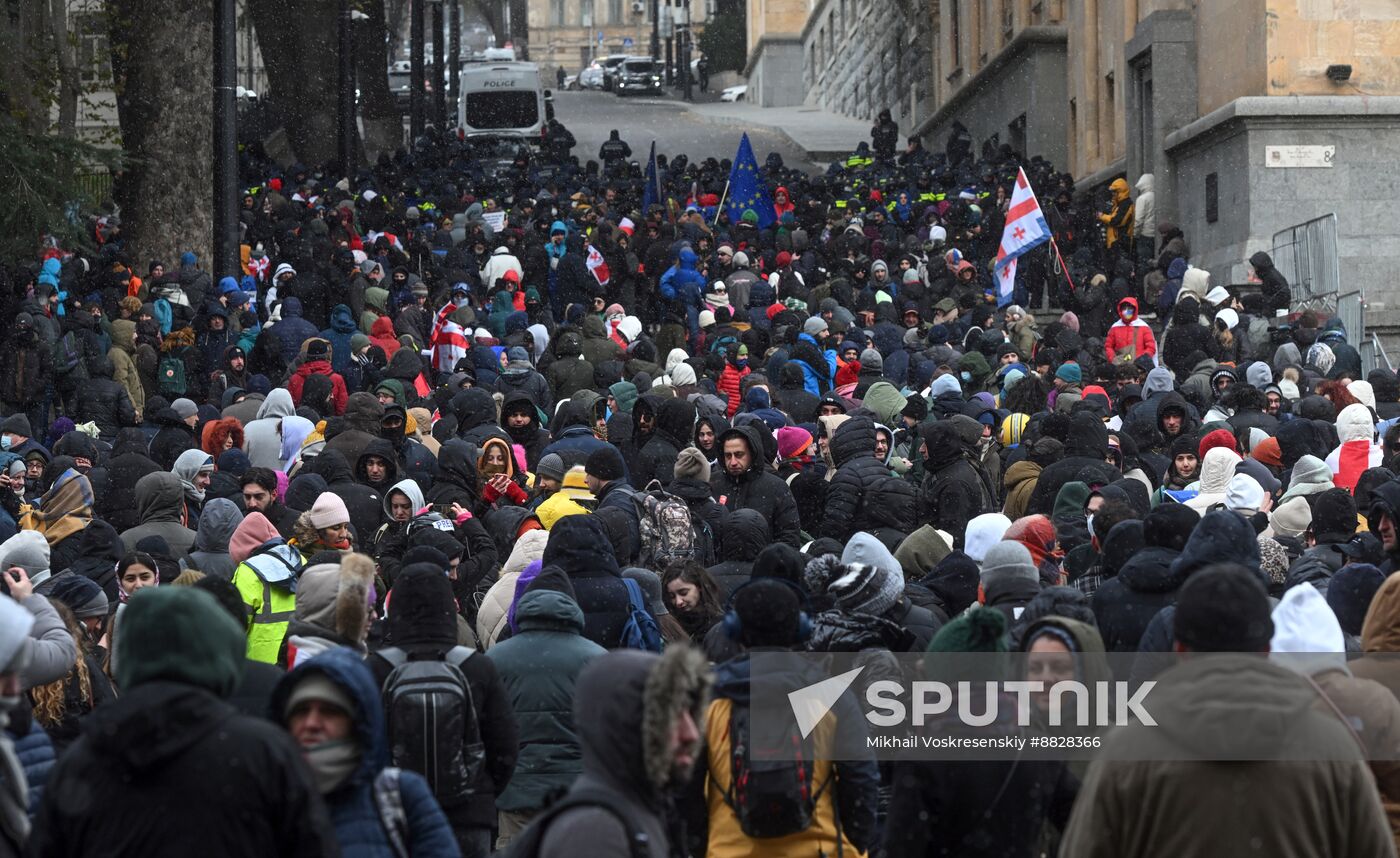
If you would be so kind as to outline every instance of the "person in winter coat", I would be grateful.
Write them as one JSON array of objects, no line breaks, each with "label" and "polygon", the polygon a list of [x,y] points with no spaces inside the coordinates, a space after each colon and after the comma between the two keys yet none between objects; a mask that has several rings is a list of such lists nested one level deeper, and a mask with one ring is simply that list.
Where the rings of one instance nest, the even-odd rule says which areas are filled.
[{"label": "person in winter coat", "polygon": [[[241,680],[243,641],[236,624],[209,594],[190,588],[152,588],[138,594],[123,612],[113,663],[123,695],[87,716],[94,730],[84,731],[50,774],[28,846],[37,854],[78,856],[107,851],[154,854],[181,843],[213,858],[253,854],[322,855],[336,853],[335,832],[309,772],[297,761],[295,747],[282,732],[263,719],[242,715],[226,702]],[[91,789],[101,789],[111,813],[83,810]],[[149,813],[157,805],[170,809],[172,817]]]},{"label": "person in winter coat", "polygon": [[303,309],[300,299],[291,296],[281,303],[281,320],[271,327],[271,333],[279,347],[280,356],[286,364],[291,364],[297,357],[305,341],[319,336],[319,332],[314,324],[302,317]]},{"label": "person in winter coat", "polygon": [[357,544],[367,544],[371,536],[377,531],[383,520],[383,501],[381,495],[371,487],[356,482],[350,467],[343,454],[338,450],[326,449],[320,454],[305,460],[300,473],[319,474],[326,482],[326,490],[338,496],[345,504],[350,514],[351,524],[357,539]]},{"label": "person in winter coat", "polygon": [[718,563],[709,567],[707,571],[718,586],[720,597],[725,600],[750,579],[753,562],[761,551],[772,542],[768,521],[759,513],[750,509],[741,509],[729,513],[722,529],[717,532],[717,543]]},{"label": "person in winter coat", "polygon": [[328,437],[325,450],[338,450],[352,466],[357,462],[368,444],[379,437],[384,413],[383,406],[372,393],[360,391],[352,394],[348,397],[344,415],[344,425],[341,431]]},{"label": "person in winter coat", "polygon": [[757,511],[768,521],[775,541],[783,542],[795,548],[800,545],[800,521],[795,500],[786,482],[768,470],[765,463],[764,446],[757,429],[752,424],[727,429],[718,439],[722,469],[712,477],[712,491],[717,501],[729,510],[750,509]]},{"label": "person in winter coat", "polygon": [[318,337],[308,342],[306,350],[306,361],[299,366],[286,383],[286,390],[291,394],[292,402],[296,405],[300,405],[304,386],[307,378],[314,374],[328,377],[331,381],[332,387],[331,401],[334,415],[343,414],[348,400],[348,393],[344,379],[339,373],[332,370],[330,344],[327,340]]},{"label": "person in winter coat", "polygon": [[118,319],[111,322],[110,329],[112,345],[106,354],[113,368],[111,377],[125,389],[138,416],[144,412],[145,404],[145,389],[135,362],[135,323],[125,319]]},{"label": "person in winter coat", "polygon": [[519,752],[511,780],[495,801],[499,812],[497,849],[502,851],[557,792],[567,789],[581,772],[578,727],[573,720],[573,701],[579,675],[588,664],[607,653],[604,648],[583,637],[584,618],[567,577],[554,570],[536,576],[515,605],[516,634],[489,649],[489,658],[496,668],[512,708],[519,731]]},{"label": "person in winter coat", "polygon": [[1259,251],[1250,257],[1249,262],[1261,286],[1261,292],[1265,300],[1265,307],[1271,315],[1281,311],[1291,310],[1291,291],[1287,279],[1275,266],[1271,257],[1267,252]]},{"label": "person in winter coat", "polygon": [[[587,843],[591,854],[614,856],[643,854],[651,858],[667,858],[671,853],[667,821],[667,793],[689,782],[701,751],[710,677],[703,656],[690,647],[674,646],[661,655],[631,650],[612,652],[592,660],[578,677],[573,707],[582,755],[582,772],[561,801],[582,803],[554,813],[542,835],[540,858],[568,858],[577,854],[580,843]],[[637,836],[644,837],[645,847],[637,847]]]},{"label": "person in winter coat", "polygon": [[1347,665],[1346,642],[1342,627],[1325,598],[1309,585],[1301,585],[1287,591],[1273,612],[1274,632],[1269,649],[1282,665],[1310,679],[1319,694],[1318,709],[1325,713],[1336,711],[1351,721],[1363,745],[1394,837],[1400,837],[1400,767],[1390,749],[1400,746],[1400,703],[1381,683],[1353,676]]},{"label": "person in winter coat", "polygon": [[[1080,856],[1137,855],[1150,857],[1186,854],[1203,848],[1224,853],[1247,851],[1390,855],[1396,848],[1370,772],[1366,769],[1354,730],[1320,703],[1315,687],[1286,669],[1254,654],[1269,651],[1274,628],[1265,586],[1245,568],[1214,566],[1195,573],[1181,587],[1171,624],[1176,650],[1194,653],[1156,677],[1154,726],[1129,725],[1107,735],[1105,753],[1091,764],[1060,846],[1060,854]],[[1137,807],[1151,794],[1152,818],[1123,813],[1122,808]],[[1309,748],[1306,759],[1277,759],[1278,748]],[[1317,802],[1328,802],[1336,811],[1319,817]],[[1253,760],[1249,764],[1222,766],[1219,760]],[[1132,748],[1126,757],[1117,750]]]},{"label": "person in winter coat", "polygon": [[1140,318],[1137,300],[1131,297],[1121,299],[1116,308],[1118,318],[1109,329],[1105,342],[1105,353],[1107,361],[1111,363],[1120,360],[1134,361],[1143,356],[1155,357],[1157,350],[1156,342],[1150,327]]},{"label": "person in winter coat", "polygon": [[1149,261],[1153,259],[1154,251],[1153,233],[1158,227],[1155,215],[1154,175],[1150,173],[1143,173],[1135,185],[1138,195],[1134,205],[1133,232],[1135,239],[1135,256],[1142,260]]},{"label": "person in winter coat", "polygon": [[[871,580],[887,593],[881,602],[872,607],[881,608],[876,615],[896,624],[912,636],[909,652],[924,652],[934,636],[947,619],[942,612],[914,604],[903,590],[905,578],[901,564],[879,539],[868,533],[856,533],[847,541],[840,562],[848,568],[857,563],[874,568],[878,572]],[[892,602],[888,607],[884,607],[884,602]],[[896,589],[901,591],[894,595]]]},{"label": "person in winter coat", "polygon": [[345,647],[365,655],[365,640],[372,618],[375,567],[373,560],[365,554],[346,552],[342,554],[324,554],[306,567],[298,577],[296,606],[276,663],[289,670],[332,648]]},{"label": "person in winter coat", "polygon": [[331,311],[329,326],[318,335],[329,342],[331,347],[329,358],[333,372],[339,374],[347,372],[353,352],[352,339],[359,329],[349,307],[344,304],[337,304]]},{"label": "person in winter coat", "polygon": [[137,426],[137,412],[125,388],[113,378],[113,365],[106,355],[100,354],[89,359],[87,363],[89,379],[81,384],[76,392],[74,417],[77,423],[92,422],[97,424],[100,438],[110,443],[121,428]]},{"label": "person in winter coat", "polygon": [[551,531],[542,559],[543,567],[557,567],[567,575],[576,593],[578,605],[584,614],[584,637],[605,648],[617,647],[625,624],[631,612],[627,588],[622,582],[620,571],[601,522],[593,515],[574,515],[560,519]]},{"label": "person in winter coat", "polygon": [[741,390],[744,378],[753,371],[748,365],[749,356],[747,345],[740,344],[737,348],[726,352],[724,367],[716,383],[716,390],[727,401],[725,417],[732,419],[742,402]]},{"label": "person in winter coat", "polygon": [[528,352],[523,347],[513,347],[507,353],[508,363],[495,383],[495,391],[504,395],[509,401],[513,394],[523,394],[528,397],[533,407],[541,409],[547,414],[553,413],[554,397],[550,383],[534,367],[529,358]]},{"label": "person in winter coat", "polygon": [[375,681],[359,655],[345,648],[336,648],[309,660],[287,674],[273,692],[270,715],[282,724],[300,747],[304,759],[330,811],[342,856],[374,856],[394,853],[391,836],[382,821],[376,791],[390,791],[403,813],[402,829],[396,832],[407,854],[459,856],[452,830],[422,775],[401,769],[387,787],[381,778],[390,761],[383,706]]},{"label": "person in winter coat", "polygon": [[[811,738],[817,748],[830,749],[826,754],[818,750],[810,777],[820,792],[811,802],[813,811],[806,827],[780,836],[757,839],[745,834],[733,805],[737,774],[733,760],[743,752],[736,748],[735,718],[739,712],[750,707],[756,695],[783,694],[810,684],[815,678],[798,671],[765,670],[756,675],[747,651],[717,667],[714,699],[708,706],[704,721],[705,744],[689,792],[679,804],[687,812],[691,854],[761,856],[863,854],[875,845],[878,768],[869,753],[853,760],[833,749],[865,747],[866,726],[850,695],[841,697]],[[749,650],[781,651],[801,648],[804,617],[796,590],[772,579],[759,579],[736,593],[732,610],[739,623],[735,643]]]},{"label": "person in winter coat", "polygon": [[118,435],[113,445],[107,465],[109,479],[106,491],[95,496],[94,513],[120,531],[135,527],[139,522],[139,515],[135,498],[135,487],[143,476],[163,470],[148,456],[147,437],[140,429],[124,429]]},{"label": "person in winter coat", "polygon": [[532,395],[523,391],[507,392],[502,405],[502,427],[510,437],[512,445],[517,445],[524,450],[527,471],[534,471],[542,455],[542,450],[550,444],[550,435],[541,425],[540,409]]},{"label": "person in winter coat", "polygon": [[582,321],[582,350],[585,360],[596,367],[607,361],[620,360],[622,351],[615,342],[608,337],[603,319],[589,312]]},{"label": "person in winter coat", "polygon": [[570,398],[577,390],[589,389],[593,386],[594,366],[582,356],[582,339],[577,331],[565,330],[557,335],[553,343],[557,357],[549,366],[545,376],[551,385],[552,400],[557,401]]},{"label": "person in winter coat", "polygon": [[954,536],[956,548],[961,549],[967,525],[973,518],[992,509],[994,501],[983,474],[974,463],[976,454],[971,442],[951,419],[925,424],[922,428],[922,444],[920,452],[925,464],[925,476],[919,488],[917,521],[933,524],[938,529]]},{"label": "person in winter coat", "polygon": [[197,406],[191,399],[179,398],[167,407],[159,409],[148,417],[148,423],[161,427],[150,440],[149,448],[151,458],[164,469],[169,470],[181,453],[200,447],[193,428],[198,420]]},{"label": "person in winter coat", "polygon": [[671,398],[663,401],[657,411],[654,431],[639,451],[637,471],[631,475],[633,486],[642,490],[653,481],[658,481],[663,487],[672,481],[675,464],[681,450],[688,446],[696,418],[695,405],[682,399]]},{"label": "person in winter coat", "polygon": [[[507,693],[493,660],[475,653],[460,664],[468,686],[485,758],[468,797],[443,800],[443,808],[465,856],[487,856],[491,850],[489,835],[496,818],[495,801],[512,777],[518,751],[518,731]],[[450,584],[437,566],[427,563],[412,563],[402,568],[390,594],[387,642],[410,661],[444,660],[459,641],[457,611]],[[383,650],[370,655],[367,663],[379,687],[383,687],[395,667]],[[440,736],[438,741],[449,741],[451,736]]]},{"label": "person in winter coat", "polygon": [[30,313],[20,312],[15,317],[10,336],[6,337],[0,351],[0,401],[11,411],[28,413],[32,425],[41,426],[47,425],[47,405],[49,401],[49,386],[55,381],[51,344],[40,337],[35,319]]},{"label": "person in winter coat", "polygon": [[1184,548],[1200,518],[1195,511],[1179,503],[1162,503],[1143,520],[1143,548],[1132,555],[1119,569],[1117,575],[1104,580],[1092,596],[1093,611],[1106,649],[1111,652],[1135,652],[1149,623],[1160,609],[1174,603],[1177,591],[1185,579],[1184,574],[1173,573],[1173,564]]},{"label": "person in winter coat", "polygon": [[1105,248],[1111,251],[1117,246],[1120,240],[1124,241],[1123,247],[1131,249],[1133,241],[1133,229],[1134,207],[1127,182],[1119,177],[1111,183],[1109,189],[1111,199],[1109,211],[1097,214],[1098,220],[1105,226]]},{"label": "person in winter coat", "polygon": [[134,550],[141,540],[151,536],[158,536],[165,541],[174,557],[185,556],[194,545],[198,534],[184,525],[184,490],[179,478],[170,472],[156,472],[142,477],[136,485],[134,498],[141,524],[122,532],[122,542],[128,550]]},{"label": "person in winter coat", "polygon": [[201,514],[194,547],[182,561],[183,567],[200,570],[207,576],[231,580],[236,566],[228,551],[229,542],[244,518],[243,513],[233,501],[221,497],[208,501]]},{"label": "person in winter coat", "polygon": [[250,511],[237,528],[229,544],[230,559],[237,564],[232,580],[246,607],[247,658],[269,664],[276,664],[290,618],[295,608],[295,580],[305,565],[302,555],[284,541],[270,521],[260,512]]},{"label": "person in winter coat", "polygon": [[257,419],[246,424],[244,429],[246,453],[252,466],[266,468],[276,471],[282,469],[283,440],[282,420],[295,416],[295,407],[292,395],[285,388],[274,388],[257,411]]},{"label": "person in winter coat", "polygon": [[827,444],[837,471],[827,486],[823,520],[818,533],[844,544],[853,532],[874,529],[873,510],[869,509],[873,494],[884,480],[893,479],[887,466],[875,459],[876,427],[868,418],[856,417],[845,421],[836,430]]}]

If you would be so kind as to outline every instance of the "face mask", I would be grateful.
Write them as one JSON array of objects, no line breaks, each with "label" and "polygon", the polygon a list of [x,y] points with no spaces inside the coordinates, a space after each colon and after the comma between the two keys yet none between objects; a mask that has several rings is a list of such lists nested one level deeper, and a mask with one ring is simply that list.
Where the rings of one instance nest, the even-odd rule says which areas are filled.
[{"label": "face mask", "polygon": [[741,369],[745,368],[748,363],[748,358],[741,358],[736,360],[736,366]]},{"label": "face mask", "polygon": [[972,382],[972,377],[970,372],[965,371],[960,373],[961,380],[965,382]]},{"label": "face mask", "polygon": [[8,435],[0,436],[0,450],[9,451],[12,444],[11,436]]},{"label": "face mask", "polygon": [[460,308],[469,304],[469,298],[466,296],[453,296],[452,302],[456,307]]},{"label": "face mask", "polygon": [[1094,536],[1093,524],[1094,518],[1094,514],[1091,513],[1086,516],[1086,524],[1091,540]]},{"label": "face mask", "polygon": [[327,741],[303,750],[304,758],[312,771],[319,792],[324,795],[330,793],[347,780],[359,765],[361,754],[357,743],[345,740]]}]

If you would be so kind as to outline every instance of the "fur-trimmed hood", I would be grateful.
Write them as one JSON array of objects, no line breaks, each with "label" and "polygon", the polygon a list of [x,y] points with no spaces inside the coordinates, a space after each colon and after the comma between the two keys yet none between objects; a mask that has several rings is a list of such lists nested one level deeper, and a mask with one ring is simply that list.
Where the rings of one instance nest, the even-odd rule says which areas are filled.
[{"label": "fur-trimmed hood", "polygon": [[307,567],[298,578],[295,618],[288,630],[288,636],[318,636],[317,631],[352,644],[361,652],[365,651],[364,640],[367,629],[366,621],[371,602],[370,593],[375,571],[374,561],[366,555],[355,553],[344,553],[339,563],[320,563]]},{"label": "fur-trimmed hood", "polygon": [[585,772],[609,783],[649,807],[657,806],[665,789],[672,786],[668,748],[671,723],[682,709],[689,709],[702,737],[712,678],[705,656],[691,646],[673,645],[660,655],[634,650],[615,650],[591,662],[578,679],[574,708]]}]

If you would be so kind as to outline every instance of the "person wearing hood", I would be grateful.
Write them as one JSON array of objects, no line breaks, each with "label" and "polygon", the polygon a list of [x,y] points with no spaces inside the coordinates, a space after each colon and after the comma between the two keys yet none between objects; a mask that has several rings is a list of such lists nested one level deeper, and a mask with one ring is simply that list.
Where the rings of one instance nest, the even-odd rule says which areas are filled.
[{"label": "person wearing hood", "polygon": [[553,401],[561,401],[567,399],[578,390],[591,389],[593,385],[594,373],[594,366],[583,357],[581,336],[576,330],[567,329],[557,332],[551,344],[555,351],[556,357],[545,373],[551,387]]},{"label": "person wearing hood", "polygon": [[974,518],[993,509],[996,502],[985,476],[976,464],[976,437],[980,436],[980,425],[976,423],[976,435],[960,426],[956,420],[942,420],[923,425],[919,454],[924,461],[925,475],[919,487],[916,520],[931,524],[936,528],[954,536],[956,549],[963,548],[967,525]]},{"label": "person wearing hood", "polygon": [[336,647],[346,647],[362,655],[366,653],[365,639],[373,619],[375,566],[367,554],[324,552],[308,564],[298,578],[296,606],[276,662],[280,667],[291,670],[320,654]]},{"label": "person wearing hood", "polygon": [[1335,424],[1340,445],[1330,452],[1325,460],[1333,475],[1333,482],[1337,487],[1351,491],[1364,471],[1382,466],[1384,448],[1376,442],[1376,437],[1373,410],[1364,404],[1354,403],[1343,408],[1336,418]]},{"label": "person wearing hood", "polygon": [[1395,749],[1400,746],[1400,701],[1383,685],[1373,680],[1354,676],[1347,666],[1345,634],[1338,620],[1324,597],[1307,583],[1288,590],[1273,611],[1274,632],[1270,647],[1271,659],[1308,679],[1320,697],[1317,707],[1323,714],[1337,713],[1348,720],[1365,750],[1394,838],[1400,841],[1400,762],[1395,759]]},{"label": "person wearing hood", "polygon": [[180,481],[184,491],[182,520],[190,529],[197,529],[208,489],[215,470],[215,464],[212,456],[202,450],[187,450],[178,457],[171,471]]},{"label": "person wearing hood", "polygon": [[359,331],[358,325],[349,307],[344,304],[337,304],[331,311],[329,326],[320,332],[319,338],[324,338],[330,345],[329,362],[334,374],[344,374],[349,367],[353,351],[353,338]]},{"label": "person wearing hood", "polygon": [[1289,476],[1288,488],[1279,499],[1280,504],[1297,496],[1311,496],[1334,488],[1331,470],[1323,460],[1313,455],[1303,455],[1297,459]]},{"label": "person wearing hood", "polygon": [[1105,227],[1105,248],[1111,252],[1122,241],[1120,250],[1131,254],[1133,243],[1134,206],[1128,183],[1122,178],[1117,178],[1109,185],[1110,201],[1108,210],[1097,214],[1097,219]]},{"label": "person wearing hood", "polygon": [[663,401],[656,411],[655,428],[650,437],[640,448],[637,458],[637,468],[632,475],[632,486],[643,490],[655,480],[663,487],[673,481],[676,462],[681,450],[688,446],[695,425],[696,413],[694,404],[681,399],[671,398]]},{"label": "person wearing hood", "polygon": [[584,614],[584,637],[605,648],[618,647],[625,623],[632,612],[627,589],[622,582],[619,569],[604,528],[594,515],[565,516],[554,524],[542,557],[543,566],[558,568],[568,576],[577,596],[577,601]]},{"label": "person wearing hood", "polygon": [[538,838],[540,858],[563,858],[577,854],[579,843],[588,843],[592,854],[610,855],[643,854],[651,858],[667,858],[672,852],[667,821],[668,794],[695,780],[691,772],[700,758],[710,679],[703,660],[693,648],[675,645],[661,655],[630,650],[611,652],[592,660],[579,675],[572,707],[582,755],[582,772],[559,803],[520,836]]},{"label": "person wearing hood", "polygon": [[750,509],[758,511],[770,524],[774,540],[796,548],[800,546],[800,521],[796,503],[786,482],[766,468],[763,442],[756,426],[749,424],[725,430],[718,438],[722,469],[712,477],[711,486],[716,500],[729,510]]},{"label": "person wearing hood", "polygon": [[857,417],[845,421],[834,431],[827,445],[836,468],[834,476],[827,483],[823,516],[818,535],[832,538],[843,544],[854,532],[875,530],[876,526],[875,496],[886,481],[896,480],[883,462],[875,458],[876,426],[869,418]]},{"label": "person wearing hood", "polygon": [[138,481],[147,474],[159,472],[161,468],[149,456],[146,436],[140,429],[122,429],[113,445],[108,462],[108,486],[106,491],[95,497],[94,513],[120,531],[136,526],[139,520],[134,493]]},{"label": "person wearing hood", "polygon": [[503,851],[514,837],[546,806],[552,795],[568,788],[581,772],[579,726],[574,720],[572,706],[579,676],[587,665],[608,651],[583,637],[584,618],[568,578],[554,568],[535,577],[515,605],[515,634],[489,649],[489,660],[495,665],[519,727],[519,748],[514,774],[495,802],[499,813],[497,849]]},{"label": "person wearing hood", "polygon": [[[1171,624],[1175,650],[1191,654],[1157,677],[1153,726],[1129,725],[1108,735],[1104,754],[1091,765],[1059,848],[1062,854],[1080,856],[1110,855],[1173,856],[1208,849],[1225,855],[1247,851],[1325,855],[1390,855],[1396,850],[1371,772],[1367,770],[1353,729],[1334,712],[1321,709],[1315,688],[1292,672],[1258,655],[1269,651],[1275,629],[1264,584],[1248,570],[1232,565],[1215,565],[1195,573],[1181,588]],[[1120,812],[1151,800],[1152,818]],[[1280,749],[1306,749],[1299,758],[1279,759]],[[1334,813],[1316,814],[1319,802],[1335,808]],[[1252,761],[1226,765],[1221,760]]]},{"label": "person wearing hood", "polygon": [[672,349],[685,347],[689,343],[694,346],[699,333],[699,313],[705,309],[703,294],[706,285],[704,276],[697,271],[698,254],[687,244],[680,248],[673,265],[665,270],[660,277],[658,291],[662,308],[662,326],[656,337],[657,350],[668,352]]},{"label": "person wearing hood", "polygon": [[1289,567],[1286,584],[1290,589],[1307,582],[1325,597],[1332,577],[1344,566],[1351,562],[1348,545],[1356,534],[1358,527],[1357,507],[1350,492],[1340,488],[1332,488],[1311,497],[1312,517],[1304,536],[1305,544],[1309,546]]},{"label": "person wearing hood", "polygon": [[1155,215],[1155,206],[1154,175],[1150,173],[1142,173],[1135,185],[1138,195],[1134,205],[1133,227],[1134,243],[1134,255],[1140,260],[1150,263],[1154,258],[1154,243],[1153,232],[1159,228]]},{"label": "person wearing hood", "polygon": [[[325,450],[338,450],[352,466],[358,462],[367,445],[379,438],[385,409],[373,393],[361,391],[350,395],[346,402],[343,425],[340,431],[328,437]],[[286,402],[290,406],[290,396]]]},{"label": "person wearing hood", "polygon": [[1093,594],[1092,607],[1104,645],[1110,652],[1135,652],[1150,621],[1163,608],[1175,602],[1175,594],[1185,579],[1185,574],[1173,572],[1173,563],[1185,548],[1201,517],[1193,510],[1179,503],[1164,503],[1149,513],[1142,523],[1144,546],[1119,567],[1117,575],[1104,580]]},{"label": "person wearing hood", "polygon": [[[457,610],[452,586],[440,567],[430,563],[410,563],[400,571],[388,598],[387,647],[371,654],[366,662],[378,688],[382,688],[398,665],[423,661],[445,661],[457,665],[468,685],[468,696],[480,737],[482,763],[464,796],[437,796],[465,856],[488,856],[492,850],[489,835],[497,817],[495,802],[512,778],[518,754],[519,734],[509,695],[493,660],[473,651],[460,659]],[[452,742],[454,736],[438,734],[438,743]]]},{"label": "person wearing hood", "polygon": [[707,571],[718,587],[721,599],[726,599],[750,579],[753,562],[764,548],[772,542],[768,522],[758,513],[753,510],[741,509],[728,514],[722,529],[716,532],[718,562],[708,567]]},{"label": "person wearing hood", "polygon": [[508,271],[514,271],[518,281],[524,279],[524,270],[519,259],[511,252],[511,248],[504,244],[495,248],[486,263],[479,271],[481,283],[488,289],[493,288],[498,280],[505,278]]},{"label": "person wearing hood", "polygon": [[300,474],[316,474],[323,478],[326,484],[326,490],[340,497],[349,511],[353,530],[358,540],[365,545],[384,521],[383,498],[373,487],[357,482],[344,455],[339,450],[325,449],[319,455],[305,459]]},{"label": "person wearing hood", "polygon": [[252,466],[278,470],[282,470],[282,420],[295,416],[295,406],[291,393],[283,388],[274,388],[257,411],[257,418],[244,426],[245,450]]},{"label": "person wearing hood", "polygon": [[169,472],[157,472],[141,477],[135,488],[135,498],[140,524],[122,532],[122,542],[128,550],[133,550],[140,541],[150,536],[158,536],[164,540],[175,557],[186,555],[195,544],[197,533],[184,525],[184,488],[179,477]]},{"label": "person wearing hood", "polygon": [[112,345],[107,353],[107,357],[113,368],[111,377],[125,389],[129,399],[138,417],[144,413],[145,405],[145,390],[135,361],[136,347],[135,339],[136,327],[134,322],[123,318],[111,321],[110,330]]},{"label": "person wearing hood", "polygon": [[105,354],[90,356],[86,361],[89,378],[80,385],[76,392],[74,418],[77,423],[92,422],[97,424],[100,439],[110,443],[122,428],[136,426],[138,421],[137,411],[125,387],[113,378],[114,369],[111,361]]},{"label": "person wearing hood", "polygon": [[1200,459],[1200,476],[1197,495],[1185,501],[1185,505],[1202,515],[1214,508],[1224,504],[1231,480],[1235,474],[1235,469],[1242,459],[1234,450],[1226,447],[1213,447],[1206,451],[1204,456]]},{"label": "person wearing hood", "polygon": [[541,425],[541,412],[534,395],[522,390],[506,392],[502,405],[501,418],[502,427],[510,437],[512,445],[517,445],[524,451],[526,468],[533,473],[541,457],[543,449],[550,444],[550,435]]},{"label": "person wearing hood", "polygon": [[[338,371],[333,371],[331,361],[331,343],[319,336],[306,343],[305,360],[287,380],[286,389],[290,394],[294,405],[301,405],[304,385],[311,375],[325,376],[331,380],[331,394],[332,414],[338,416],[344,413],[348,399],[348,393],[345,381]],[[276,390],[269,397],[276,395]]]},{"label": "person wearing hood", "polygon": [[509,400],[515,394],[523,394],[528,397],[533,406],[543,410],[547,413],[552,413],[554,402],[553,391],[548,381],[535,368],[526,349],[517,345],[507,351],[507,363],[496,382],[495,392],[502,394]]},{"label": "person wearing hood", "polygon": [[281,319],[268,330],[277,344],[281,359],[289,365],[296,359],[306,341],[310,339],[319,337],[319,332],[315,325],[303,317],[302,301],[296,297],[288,297],[281,304]]},{"label": "person wearing hood", "polygon": [[[89,726],[50,773],[28,846],[37,855],[89,854],[95,850],[126,854],[157,854],[177,844],[198,844],[200,853],[216,858],[255,854],[320,855],[336,853],[336,833],[308,770],[297,761],[295,746],[263,719],[241,714],[228,703],[243,674],[243,640],[236,624],[213,597],[194,588],[159,588],[142,591],[124,609],[112,661],[122,696],[88,715]],[[89,802],[95,788],[106,796],[104,813],[92,813]],[[158,806],[169,813],[151,813]]]},{"label": "person wearing hood", "polygon": [[[269,715],[285,728],[301,750],[302,756],[331,814],[340,851],[346,856],[396,854],[395,840],[406,854],[459,856],[451,827],[423,775],[398,768],[391,777],[383,774],[390,762],[383,704],[374,678],[358,654],[340,647],[308,660],[287,674],[273,691]],[[402,820],[392,833],[381,820],[380,800],[389,792]]]},{"label": "person wearing hood", "polygon": [[586,361],[596,367],[605,362],[621,359],[621,349],[608,335],[604,321],[597,315],[590,313],[584,316],[582,323],[582,352]]},{"label": "person wearing hood", "polygon": [[1278,270],[1269,254],[1264,251],[1258,251],[1248,259],[1254,275],[1260,284],[1260,290],[1265,300],[1265,308],[1272,314],[1289,311],[1291,307],[1291,291],[1286,277]]},{"label": "person wearing hood", "polygon": [[231,582],[236,565],[228,552],[229,543],[245,516],[232,500],[218,498],[208,501],[201,514],[194,547],[182,561],[182,566],[198,570],[210,576]]},{"label": "person wearing hood", "polygon": [[1151,329],[1140,317],[1137,299],[1130,297],[1121,299],[1116,308],[1118,318],[1109,329],[1104,345],[1106,358],[1109,363],[1121,360],[1134,361],[1143,356],[1155,357],[1157,352],[1157,343]]}]

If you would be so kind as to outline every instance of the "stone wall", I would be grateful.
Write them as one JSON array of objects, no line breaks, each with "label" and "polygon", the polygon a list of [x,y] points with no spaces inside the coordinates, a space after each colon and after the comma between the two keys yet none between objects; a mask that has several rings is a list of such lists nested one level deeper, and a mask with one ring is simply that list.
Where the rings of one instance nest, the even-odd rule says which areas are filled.
[{"label": "stone wall", "polygon": [[892,2],[849,3],[842,17],[839,0],[821,0],[812,11],[802,33],[807,103],[837,113],[863,120],[874,120],[881,110],[889,109],[903,131],[911,128],[928,91],[930,67],[926,36],[930,20],[923,5],[915,2],[907,12],[903,4]]}]

